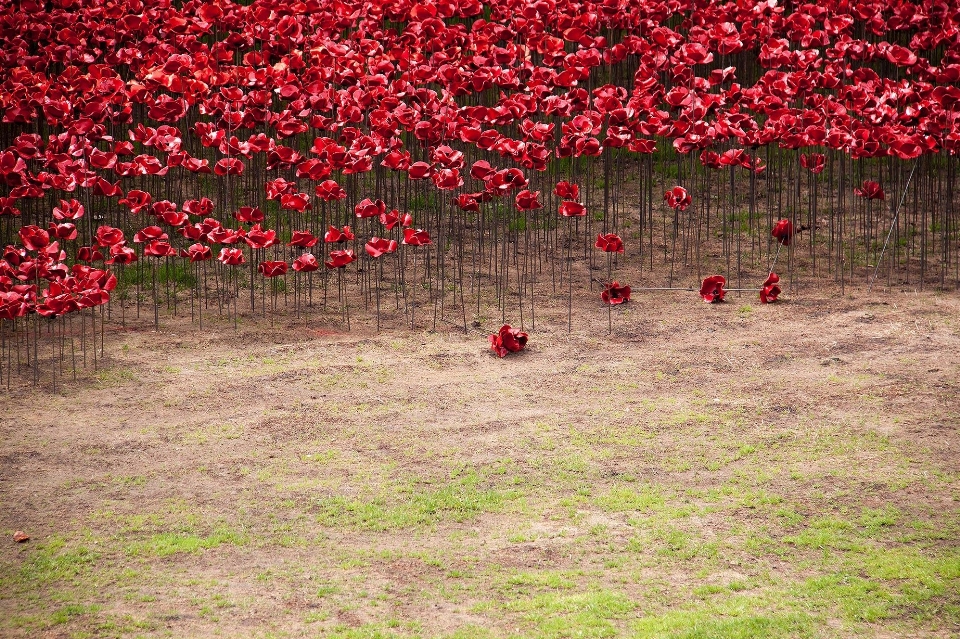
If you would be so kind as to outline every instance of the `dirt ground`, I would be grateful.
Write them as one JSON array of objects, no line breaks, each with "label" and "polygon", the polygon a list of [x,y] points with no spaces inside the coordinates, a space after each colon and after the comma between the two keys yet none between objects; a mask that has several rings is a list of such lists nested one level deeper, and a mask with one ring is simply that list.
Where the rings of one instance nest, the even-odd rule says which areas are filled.
[{"label": "dirt ground", "polygon": [[[747,294],[721,305],[703,304],[694,293],[639,293],[613,313],[612,335],[601,303],[578,302],[569,333],[564,295],[543,304],[527,350],[500,360],[490,354],[484,334],[499,326],[500,317],[486,318],[466,336],[454,327],[376,330],[358,310],[349,333],[331,318],[292,322],[206,320],[203,333],[187,320],[165,317],[159,334],[148,321],[109,326],[105,361],[86,379],[57,388],[22,386],[0,397],[0,582],[0,635],[7,637],[954,637],[960,634],[959,469],[960,297],[953,294],[806,288],[802,294],[767,306]],[[25,530],[31,541],[13,543],[14,530]]]}]

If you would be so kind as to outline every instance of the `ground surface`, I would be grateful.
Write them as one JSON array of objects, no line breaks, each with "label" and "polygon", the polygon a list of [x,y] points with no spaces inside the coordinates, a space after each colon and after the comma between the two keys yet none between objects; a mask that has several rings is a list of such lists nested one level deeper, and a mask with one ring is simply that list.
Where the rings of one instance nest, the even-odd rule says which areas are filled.
[{"label": "ground surface", "polygon": [[[742,637],[952,637],[960,633],[959,483],[960,298],[955,295],[886,293],[816,298],[804,296],[768,307],[747,298],[710,306],[684,296],[639,295],[614,316],[614,334],[608,337],[606,312],[580,308],[568,335],[565,307],[541,315],[527,351],[500,361],[489,355],[483,335],[393,330],[378,335],[357,320],[350,334],[311,326],[206,321],[204,334],[176,319],[108,335],[106,364],[93,379],[57,390],[27,387],[0,398],[0,532],[0,635],[7,637]],[[17,528],[33,537],[22,545],[9,540]]]}]

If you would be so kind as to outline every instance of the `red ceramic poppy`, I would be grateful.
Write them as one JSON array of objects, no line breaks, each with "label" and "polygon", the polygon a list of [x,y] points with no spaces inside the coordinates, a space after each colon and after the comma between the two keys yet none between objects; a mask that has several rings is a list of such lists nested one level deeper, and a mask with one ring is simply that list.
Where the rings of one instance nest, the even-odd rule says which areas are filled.
[{"label": "red ceramic poppy", "polygon": [[630,301],[631,291],[631,286],[622,286],[616,281],[606,285],[601,294],[601,298],[603,302],[612,305],[618,305],[622,303]]},{"label": "red ceramic poppy", "polygon": [[75,240],[78,236],[78,231],[75,225],[71,223],[64,223],[58,224],[50,223],[48,226],[48,232],[50,236],[62,240]]},{"label": "red ceramic poppy", "polygon": [[264,261],[259,263],[258,268],[258,272],[267,278],[277,277],[285,274],[288,269],[288,264],[284,261]]},{"label": "red ceramic poppy", "polygon": [[515,353],[523,350],[528,341],[528,334],[517,329],[512,328],[509,324],[505,324],[500,328],[498,332],[489,336],[489,341],[491,346],[491,350],[501,358],[505,357],[509,353]]},{"label": "red ceramic poppy", "polygon": [[386,204],[381,200],[372,201],[368,198],[366,198],[354,206],[355,214],[357,218],[361,218],[378,217],[386,211]]},{"label": "red ceramic poppy", "polygon": [[333,226],[330,226],[324,236],[324,241],[327,243],[337,243],[342,244],[348,241],[355,239],[355,235],[352,231],[349,225],[347,225],[339,229]]},{"label": "red ceramic poppy", "polygon": [[381,213],[379,217],[380,222],[385,226],[387,230],[391,230],[397,226],[398,224],[402,226],[411,226],[413,222],[412,216],[408,213],[401,214],[400,212],[394,209],[389,212]]},{"label": "red ceramic poppy", "polygon": [[200,243],[194,243],[185,251],[181,250],[180,255],[183,257],[187,257],[191,263],[199,262],[208,260],[212,258],[212,252],[211,247]]},{"label": "red ceramic poppy", "polygon": [[276,231],[271,229],[263,230],[260,224],[255,224],[243,238],[244,242],[253,249],[261,249],[273,246],[276,242]]},{"label": "red ceramic poppy", "polygon": [[293,269],[298,272],[307,272],[316,271],[319,267],[318,259],[313,255],[309,253],[305,253],[293,261]]},{"label": "red ceramic poppy", "polygon": [[884,200],[885,196],[884,192],[879,183],[873,181],[865,180],[860,188],[855,188],[854,193],[859,196],[869,200]]},{"label": "red ceramic poppy", "polygon": [[726,290],[723,288],[726,283],[725,278],[720,275],[708,276],[703,281],[700,290],[701,297],[708,303],[715,303],[724,301]]},{"label": "red ceramic poppy", "polygon": [[48,246],[50,239],[49,233],[45,230],[35,225],[20,227],[19,234],[21,243],[27,250],[34,251],[38,251]]},{"label": "red ceramic poppy", "polygon": [[144,246],[143,250],[144,256],[159,257],[164,257],[173,256],[177,254],[176,250],[165,240],[148,240]]},{"label": "red ceramic poppy", "polygon": [[819,174],[825,169],[825,158],[824,154],[816,153],[810,154],[800,154],[800,164],[814,174]]},{"label": "red ceramic poppy", "polygon": [[[253,207],[245,206],[239,208],[232,216],[237,220],[246,223],[259,223],[265,220],[265,214],[259,208]],[[186,204],[184,206],[186,210]]]},{"label": "red ceramic poppy", "polygon": [[136,243],[142,243],[154,240],[164,240],[168,239],[168,235],[164,232],[162,228],[158,226],[150,226],[142,229],[134,235],[133,240]]},{"label": "red ceramic poppy", "polygon": [[664,199],[670,207],[675,210],[682,211],[686,209],[692,201],[692,199],[688,192],[682,186],[677,186],[664,193]]},{"label": "red ceramic poppy", "polygon": [[241,175],[244,170],[244,165],[238,158],[223,158],[217,162],[214,168],[214,172],[219,176],[234,175]]},{"label": "red ceramic poppy", "polygon": [[611,233],[606,234],[598,234],[595,246],[597,248],[604,252],[612,252],[623,253],[625,249],[621,238],[617,234]]},{"label": "red ceramic poppy", "polygon": [[794,234],[794,228],[792,222],[788,219],[784,218],[777,221],[772,228],[771,235],[781,244],[788,247]]},{"label": "red ceramic poppy", "polygon": [[558,208],[558,213],[564,217],[584,217],[587,213],[586,209],[581,203],[570,201],[563,201]]},{"label": "red ceramic poppy", "polygon": [[402,243],[406,245],[417,246],[423,246],[432,244],[432,241],[428,232],[422,229],[404,228],[404,238]]},{"label": "red ceramic poppy", "polygon": [[351,250],[336,250],[331,252],[329,258],[324,263],[328,269],[340,268],[344,268],[356,259],[354,252]]},{"label": "red ceramic poppy", "polygon": [[104,262],[107,264],[119,264],[124,265],[136,262],[138,258],[135,251],[131,248],[126,246],[122,239],[120,242],[110,245],[109,254],[109,258]]},{"label": "red ceramic poppy", "polygon": [[224,247],[221,250],[217,258],[223,264],[230,266],[242,265],[245,261],[242,250],[238,248],[231,248]]},{"label": "red ceramic poppy", "polygon": [[87,262],[100,261],[104,259],[103,253],[95,247],[89,246],[83,246],[78,249],[77,254],[77,261]]},{"label": "red ceramic poppy", "polygon": [[372,237],[365,245],[365,251],[373,258],[378,258],[385,254],[394,253],[398,248],[398,243],[394,240],[389,240],[384,238]]},{"label": "red ceramic poppy", "polygon": [[763,284],[760,293],[760,299],[762,303],[769,303],[777,300],[782,291],[778,284],[780,279],[776,273],[771,272]]},{"label": "red ceramic poppy", "polygon": [[301,231],[293,231],[291,241],[287,243],[287,246],[296,246],[306,248],[312,247],[317,244],[318,240],[311,232],[307,230]]},{"label": "red ceramic poppy", "polygon": [[288,193],[280,196],[280,207],[284,210],[291,210],[299,212],[303,212],[311,208],[309,197],[306,193],[294,192],[296,193]]},{"label": "red ceramic poppy", "polygon": [[122,230],[107,226],[100,226],[96,231],[96,235],[97,243],[102,247],[114,246],[124,241],[124,235]]},{"label": "red ceramic poppy", "polygon": [[535,210],[543,207],[539,200],[540,191],[532,192],[528,190],[522,190],[515,196],[515,203],[518,210],[525,211]]},{"label": "red ceramic poppy", "polygon": [[[66,220],[76,220],[82,218],[85,211],[83,206],[78,200],[73,199],[69,200],[60,200],[59,206],[53,209],[53,216],[57,221]],[[120,203],[124,203],[121,199]]]},{"label": "red ceramic poppy", "polygon": [[344,200],[347,196],[347,194],[337,182],[333,180],[325,180],[325,181],[317,185],[315,189],[317,197],[324,201]]}]

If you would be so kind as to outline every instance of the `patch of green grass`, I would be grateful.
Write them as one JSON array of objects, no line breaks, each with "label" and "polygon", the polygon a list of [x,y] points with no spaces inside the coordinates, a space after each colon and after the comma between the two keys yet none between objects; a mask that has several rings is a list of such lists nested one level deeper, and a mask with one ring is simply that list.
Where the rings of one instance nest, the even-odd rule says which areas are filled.
[{"label": "patch of green grass", "polygon": [[78,577],[91,567],[99,555],[84,546],[68,547],[62,538],[53,538],[40,544],[36,548],[24,562],[20,570],[20,580],[25,584],[35,587],[41,586]]},{"label": "patch of green grass", "polygon": [[664,506],[664,497],[658,488],[647,485],[636,487],[619,487],[613,488],[606,492],[591,499],[592,504],[607,512],[622,512],[656,510]]},{"label": "patch of green grass", "polygon": [[645,616],[632,625],[633,637],[641,639],[775,639],[782,637],[796,638],[817,636],[818,622],[807,614],[767,611],[762,604],[738,596],[718,604],[708,604],[701,608],[669,612],[658,615]]},{"label": "patch of green grass", "polygon": [[245,545],[248,540],[247,536],[236,531],[225,528],[219,528],[209,535],[204,536],[183,532],[167,532],[154,535],[148,540],[131,544],[128,548],[128,554],[163,557],[179,553],[195,553],[225,544],[240,546]]},{"label": "patch of green grass", "polygon": [[600,638],[617,636],[618,626],[615,621],[623,619],[636,608],[636,604],[623,593],[602,589],[585,592],[572,594],[546,593],[533,597],[505,602],[503,607],[507,612],[519,613],[522,619],[536,628],[536,636],[548,639],[567,637]]}]

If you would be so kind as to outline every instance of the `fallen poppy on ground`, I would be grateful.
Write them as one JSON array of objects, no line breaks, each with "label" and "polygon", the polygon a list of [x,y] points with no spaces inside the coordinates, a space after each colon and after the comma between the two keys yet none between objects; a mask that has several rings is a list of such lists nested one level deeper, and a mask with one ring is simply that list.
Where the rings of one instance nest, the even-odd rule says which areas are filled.
[{"label": "fallen poppy on ground", "polygon": [[726,283],[725,278],[720,275],[708,276],[703,281],[699,292],[704,301],[711,303],[723,302],[726,291],[723,287]]},{"label": "fallen poppy on ground", "polygon": [[517,329],[512,328],[509,324],[505,324],[500,328],[498,332],[489,336],[489,340],[492,351],[502,358],[509,353],[523,350],[528,340],[528,334]]}]

